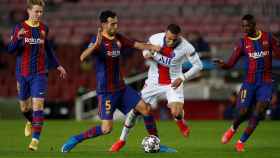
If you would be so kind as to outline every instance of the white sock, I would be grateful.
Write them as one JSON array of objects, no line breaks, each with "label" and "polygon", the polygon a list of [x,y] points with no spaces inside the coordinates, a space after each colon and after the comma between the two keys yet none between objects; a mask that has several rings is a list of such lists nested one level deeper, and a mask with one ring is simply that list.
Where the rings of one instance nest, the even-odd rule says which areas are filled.
[{"label": "white sock", "polygon": [[120,140],[126,141],[130,130],[135,124],[137,116],[137,115],[134,110],[133,108],[127,115],[127,116],[125,120],[124,126],[122,130],[121,137],[120,135]]}]

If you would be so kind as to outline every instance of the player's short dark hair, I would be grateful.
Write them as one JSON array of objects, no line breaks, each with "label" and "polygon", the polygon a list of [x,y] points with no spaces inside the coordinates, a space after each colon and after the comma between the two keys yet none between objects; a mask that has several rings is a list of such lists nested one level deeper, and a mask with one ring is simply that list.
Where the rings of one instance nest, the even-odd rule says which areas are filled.
[{"label": "player's short dark hair", "polygon": [[167,30],[168,30],[172,33],[177,35],[178,34],[181,32],[181,29],[179,25],[175,24],[169,24],[167,28]]},{"label": "player's short dark hair", "polygon": [[256,24],[256,21],[254,16],[250,14],[247,14],[243,16],[242,19],[243,20],[249,21],[250,22],[254,24]]},{"label": "player's short dark hair", "polygon": [[103,23],[107,22],[107,21],[109,17],[114,18],[117,16],[116,13],[110,10],[105,10],[106,11],[102,11],[100,14],[99,19],[101,23]]}]

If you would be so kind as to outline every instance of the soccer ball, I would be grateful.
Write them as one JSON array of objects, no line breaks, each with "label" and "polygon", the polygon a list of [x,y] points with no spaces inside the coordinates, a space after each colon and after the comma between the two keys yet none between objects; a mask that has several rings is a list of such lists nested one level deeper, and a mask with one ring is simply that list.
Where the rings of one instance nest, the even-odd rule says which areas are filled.
[{"label": "soccer ball", "polygon": [[157,136],[151,135],[146,137],[142,140],[142,146],[145,152],[148,153],[156,153],[160,151],[160,140]]}]

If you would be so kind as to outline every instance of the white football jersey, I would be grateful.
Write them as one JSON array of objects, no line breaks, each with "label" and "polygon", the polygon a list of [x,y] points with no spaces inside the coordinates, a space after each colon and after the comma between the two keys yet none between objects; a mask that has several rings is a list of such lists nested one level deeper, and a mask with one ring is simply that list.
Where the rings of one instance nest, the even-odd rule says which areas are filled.
[{"label": "white football jersey", "polygon": [[[169,84],[173,81],[179,77],[183,76],[182,68],[182,64],[188,59],[192,64],[192,68],[187,72],[184,75],[188,79],[202,69],[202,64],[194,48],[185,38],[181,37],[181,41],[176,47],[168,51],[172,51],[170,56],[169,57],[165,56],[161,53],[157,53],[157,55],[153,57],[153,60],[151,60],[149,69],[148,74],[148,79],[146,80],[146,84],[160,84],[162,83]],[[159,33],[152,35],[149,39],[149,43],[161,46],[162,50],[163,50],[165,46],[164,43],[165,33]],[[147,51],[146,49],[144,52],[143,50],[143,55],[148,52]],[[190,73],[191,72],[188,77],[188,72]]]}]

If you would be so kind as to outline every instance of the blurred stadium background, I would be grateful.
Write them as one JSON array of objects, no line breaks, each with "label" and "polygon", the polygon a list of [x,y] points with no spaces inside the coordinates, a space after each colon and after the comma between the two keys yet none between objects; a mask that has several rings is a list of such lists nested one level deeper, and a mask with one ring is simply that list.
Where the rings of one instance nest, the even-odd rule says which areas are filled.
[{"label": "blurred stadium background", "polygon": [[[50,26],[50,36],[57,55],[63,66],[68,70],[69,77],[66,81],[58,79],[55,72],[49,72],[49,87],[45,113],[48,118],[74,118],[76,113],[80,111],[88,111],[96,107],[94,99],[88,99],[91,101],[82,101],[85,105],[75,110],[76,99],[90,91],[95,89],[94,63],[87,61],[80,64],[79,55],[89,42],[91,35],[95,33],[98,25],[98,13],[105,9],[112,9],[118,13],[120,31],[130,37],[144,42],[152,34],[163,31],[169,23],[177,23],[182,27],[184,36],[193,43],[203,60],[204,70],[195,80],[185,83],[186,111],[186,117],[193,119],[218,119],[231,118],[232,109],[235,93],[238,89],[242,80],[242,68],[239,63],[234,70],[225,72],[216,69],[209,58],[214,57],[227,58],[231,53],[234,42],[241,36],[240,23],[241,16],[246,13],[251,13],[257,17],[259,28],[273,32],[279,37],[280,23],[280,1],[270,0],[174,0],[121,0],[117,2],[113,0],[48,0],[43,20]],[[15,57],[5,53],[5,46],[9,41],[12,26],[26,18],[25,9],[26,5],[24,0],[0,0],[0,7],[0,45],[1,49],[0,60],[0,110],[0,119],[6,118],[21,117],[21,115],[11,115],[19,110],[16,101],[16,90],[14,73],[15,69]],[[145,62],[140,53],[135,50],[128,50],[123,54],[122,69],[126,77],[135,77],[130,81],[136,89],[141,89],[146,69]],[[279,88],[277,76],[279,72],[280,62],[274,61],[273,65],[275,76],[275,100],[272,107],[272,112],[267,112],[272,119],[279,119],[279,103],[277,99]],[[164,100],[159,104],[164,108],[156,111],[158,118],[169,119]],[[191,65],[184,63],[184,70],[188,69]],[[83,116],[88,119],[92,114]],[[83,119],[79,115],[77,119]]]}]

